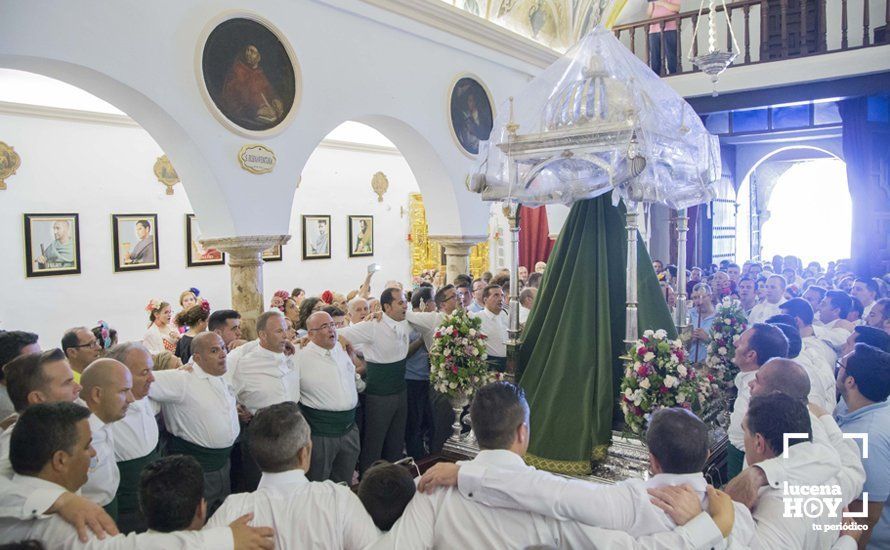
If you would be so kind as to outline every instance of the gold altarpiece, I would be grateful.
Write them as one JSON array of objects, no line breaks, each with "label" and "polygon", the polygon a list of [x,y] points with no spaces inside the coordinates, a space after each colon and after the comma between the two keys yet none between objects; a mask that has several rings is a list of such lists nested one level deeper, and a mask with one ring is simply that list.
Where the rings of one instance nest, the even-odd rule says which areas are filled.
[{"label": "gold altarpiece", "polygon": [[[420,193],[411,193],[409,197],[409,206],[410,232],[409,239],[411,255],[411,264],[412,276],[419,276],[424,270],[435,269],[445,272],[445,261],[443,247],[428,237],[428,228],[422,196]],[[482,273],[489,270],[489,244],[487,240],[474,246],[470,250],[470,267],[471,275],[475,278],[480,277]]]}]

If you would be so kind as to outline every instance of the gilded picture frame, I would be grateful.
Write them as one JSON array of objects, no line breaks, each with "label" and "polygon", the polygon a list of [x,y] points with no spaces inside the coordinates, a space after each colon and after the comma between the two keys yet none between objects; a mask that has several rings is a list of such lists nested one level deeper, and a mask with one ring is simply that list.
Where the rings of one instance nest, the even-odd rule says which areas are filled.
[{"label": "gilded picture frame", "polygon": [[452,138],[460,151],[469,158],[474,159],[478,156],[480,142],[489,139],[493,126],[495,115],[494,103],[490,92],[478,77],[470,73],[461,73],[456,76],[450,85],[447,97],[447,116]]}]

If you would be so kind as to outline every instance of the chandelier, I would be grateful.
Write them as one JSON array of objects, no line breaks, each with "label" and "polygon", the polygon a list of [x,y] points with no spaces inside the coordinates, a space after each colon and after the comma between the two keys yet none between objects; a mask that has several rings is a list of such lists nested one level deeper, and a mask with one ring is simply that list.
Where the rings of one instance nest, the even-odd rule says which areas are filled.
[{"label": "chandelier", "polygon": [[[701,0],[700,7],[693,32],[693,36],[688,57],[692,63],[711,78],[713,87],[712,96],[717,97],[717,84],[719,76],[730,66],[738,54],[739,48],[732,27],[730,13],[726,7],[725,0],[720,0],[727,22],[728,31],[733,47],[728,51],[722,51],[718,48],[717,43],[715,0]],[[708,5],[708,50],[706,54],[693,57],[693,49],[696,43],[698,34],[698,27],[706,1]]]}]

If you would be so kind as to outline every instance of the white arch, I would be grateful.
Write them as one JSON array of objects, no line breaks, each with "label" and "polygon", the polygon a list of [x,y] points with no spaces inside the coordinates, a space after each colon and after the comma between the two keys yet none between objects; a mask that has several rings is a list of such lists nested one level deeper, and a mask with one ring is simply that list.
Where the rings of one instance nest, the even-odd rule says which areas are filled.
[{"label": "white arch", "polygon": [[25,71],[49,77],[77,87],[107,102],[125,113],[145,129],[167,155],[179,175],[186,190],[193,208],[200,219],[214,218],[215,226],[234,235],[234,224],[226,202],[222,194],[218,192],[218,184],[195,142],[176,121],[171,115],[145,95],[102,72],[86,67],[52,59],[0,54],[0,67]]}]

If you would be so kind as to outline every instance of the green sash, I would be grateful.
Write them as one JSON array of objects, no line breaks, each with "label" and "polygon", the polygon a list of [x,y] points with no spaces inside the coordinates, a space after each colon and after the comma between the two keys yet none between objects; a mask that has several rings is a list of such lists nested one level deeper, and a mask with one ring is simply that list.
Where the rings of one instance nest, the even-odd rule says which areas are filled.
[{"label": "green sash", "polygon": [[200,464],[204,472],[208,473],[217,471],[224,467],[230,458],[232,447],[228,447],[219,449],[206,448],[187,441],[170,433],[167,449],[168,454],[182,454],[194,457]]},{"label": "green sash", "polygon": [[139,482],[141,473],[144,467],[161,458],[157,445],[151,452],[142,457],[125,461],[117,462],[118,467],[120,474],[120,482],[116,496],[119,511],[125,513],[135,512],[139,510],[138,495]]},{"label": "green sash", "polygon": [[315,409],[307,406],[301,403],[300,407],[303,414],[311,427],[312,435],[327,437],[340,437],[348,433],[355,423],[355,408],[343,411],[331,411]]},{"label": "green sash", "polygon": [[118,521],[118,499],[116,495],[113,500],[103,507],[104,511],[116,522]]},{"label": "green sash", "polygon": [[391,395],[399,393],[406,389],[405,379],[406,363],[406,359],[390,363],[384,364],[367,361],[366,380],[366,388],[365,393],[368,395]]},{"label": "green sash", "polygon": [[493,356],[489,355],[487,359],[489,370],[497,372],[502,373],[506,372],[507,362],[507,358],[503,357]]}]

